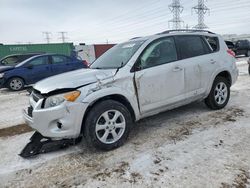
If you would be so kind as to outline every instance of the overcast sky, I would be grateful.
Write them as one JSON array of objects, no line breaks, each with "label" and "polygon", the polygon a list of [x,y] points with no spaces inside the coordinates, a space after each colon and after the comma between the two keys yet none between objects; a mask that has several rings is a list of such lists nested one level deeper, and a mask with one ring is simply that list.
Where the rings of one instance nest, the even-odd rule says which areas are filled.
[{"label": "overcast sky", "polygon": [[[173,17],[168,7],[172,0],[0,0],[0,43],[25,43],[29,42],[34,43],[45,43],[45,38],[42,32],[46,31],[51,32],[51,42],[60,42],[58,31],[67,31],[67,41],[71,41],[75,43],[84,42],[88,44],[97,43],[103,43],[107,41],[114,43],[120,42],[136,36],[144,36],[160,32],[169,29],[168,21]],[[205,15],[205,23],[209,26],[209,30],[222,34],[234,33],[239,34],[250,34],[250,0],[208,0],[206,3],[207,7],[211,9],[210,14]],[[181,16],[186,25],[193,26],[197,24],[197,14],[191,12],[191,8],[197,4],[199,0],[181,0],[184,10]]]}]

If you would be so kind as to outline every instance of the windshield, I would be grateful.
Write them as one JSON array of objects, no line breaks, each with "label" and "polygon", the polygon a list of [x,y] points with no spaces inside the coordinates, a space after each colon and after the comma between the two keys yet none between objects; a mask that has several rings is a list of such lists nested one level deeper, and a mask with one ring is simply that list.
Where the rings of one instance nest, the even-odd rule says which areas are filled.
[{"label": "windshield", "polygon": [[35,55],[37,56],[33,56],[27,59],[16,65],[16,67],[20,67],[24,65],[28,62],[36,57],[39,57],[41,55]]},{"label": "windshield", "polygon": [[8,57],[3,59],[0,61],[1,65],[8,66],[13,66],[19,63],[19,61],[18,57],[14,56],[10,57]]},{"label": "windshield", "polygon": [[117,45],[112,48],[106,52],[95,61],[94,62],[91,66],[90,68],[95,69],[115,69],[124,66],[130,59],[144,42],[145,41],[139,40],[141,41],[132,41],[120,44]]}]

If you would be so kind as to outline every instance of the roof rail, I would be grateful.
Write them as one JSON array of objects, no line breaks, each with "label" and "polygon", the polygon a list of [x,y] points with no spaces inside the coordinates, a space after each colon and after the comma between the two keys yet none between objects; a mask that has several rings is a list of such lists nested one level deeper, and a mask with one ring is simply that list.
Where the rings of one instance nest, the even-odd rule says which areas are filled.
[{"label": "roof rail", "polygon": [[205,32],[211,34],[216,34],[212,32],[207,30],[203,30],[191,29],[180,29],[178,30],[167,30],[161,33],[156,34],[158,35],[163,34],[167,34],[177,32],[191,32],[189,33],[196,32]]},{"label": "roof rail", "polygon": [[130,40],[133,40],[141,38],[143,37],[133,37],[135,38],[131,38]]}]

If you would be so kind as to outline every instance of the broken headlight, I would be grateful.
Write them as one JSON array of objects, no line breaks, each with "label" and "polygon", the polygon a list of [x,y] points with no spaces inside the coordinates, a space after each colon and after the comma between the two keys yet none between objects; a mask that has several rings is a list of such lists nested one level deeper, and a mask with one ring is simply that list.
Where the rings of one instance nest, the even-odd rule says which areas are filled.
[{"label": "broken headlight", "polygon": [[80,96],[81,92],[79,91],[72,91],[74,92],[70,92],[62,94],[51,96],[46,99],[45,103],[44,108],[48,108],[57,106],[61,104],[65,101],[73,102]]}]

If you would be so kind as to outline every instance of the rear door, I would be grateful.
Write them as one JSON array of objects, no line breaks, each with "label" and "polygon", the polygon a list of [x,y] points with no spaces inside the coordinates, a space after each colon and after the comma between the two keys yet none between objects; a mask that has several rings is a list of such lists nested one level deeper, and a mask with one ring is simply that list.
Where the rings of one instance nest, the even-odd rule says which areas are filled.
[{"label": "rear door", "polygon": [[74,60],[69,57],[62,55],[51,55],[52,72],[54,75],[70,71],[77,69],[77,64]]},{"label": "rear door", "polygon": [[209,55],[206,55],[209,53],[209,49],[205,48],[205,42],[202,38],[201,36],[193,35],[181,35],[175,37],[178,48],[178,51],[180,55],[181,61],[185,70],[185,89],[186,97],[188,98],[193,97],[202,93],[206,90],[203,84],[208,78],[209,73],[208,70],[210,65],[215,66],[210,63],[211,60],[213,64],[214,62]]},{"label": "rear door", "polygon": [[36,83],[36,82],[48,77],[51,76],[51,66],[49,63],[49,61],[48,56],[41,56],[33,59],[28,62],[23,66],[21,66],[25,68],[24,74],[24,78],[25,77],[27,78],[25,79],[28,83],[26,84],[32,84]]},{"label": "rear door", "polygon": [[182,63],[177,61],[178,60],[174,38],[172,37],[165,38],[159,39],[149,44],[139,58],[137,62],[135,75],[135,79],[141,113],[145,113],[153,111],[161,108],[167,105],[183,99],[184,97],[184,71]]}]

